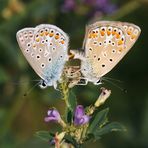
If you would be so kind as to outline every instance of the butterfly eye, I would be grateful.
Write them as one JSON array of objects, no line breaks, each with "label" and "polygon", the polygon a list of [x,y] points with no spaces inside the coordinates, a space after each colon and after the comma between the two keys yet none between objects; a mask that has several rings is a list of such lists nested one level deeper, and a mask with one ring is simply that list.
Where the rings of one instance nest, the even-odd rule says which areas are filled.
[{"label": "butterfly eye", "polygon": [[41,89],[42,88],[43,89],[47,87],[47,85],[45,81],[43,80],[41,80],[39,85]]},{"label": "butterfly eye", "polygon": [[99,79],[96,83],[95,81],[95,85],[97,85],[101,84],[101,80]]}]

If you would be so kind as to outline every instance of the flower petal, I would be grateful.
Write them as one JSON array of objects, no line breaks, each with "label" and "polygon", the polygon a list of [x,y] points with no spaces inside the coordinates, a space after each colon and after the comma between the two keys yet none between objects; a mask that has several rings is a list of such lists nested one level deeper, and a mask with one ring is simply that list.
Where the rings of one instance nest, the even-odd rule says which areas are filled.
[{"label": "flower petal", "polygon": [[84,115],[80,120],[80,124],[82,125],[88,123],[90,119],[90,117],[86,115]]},{"label": "flower petal", "polygon": [[74,114],[75,118],[79,118],[83,116],[84,114],[84,107],[82,105],[78,105],[76,108],[75,112],[75,116]]}]

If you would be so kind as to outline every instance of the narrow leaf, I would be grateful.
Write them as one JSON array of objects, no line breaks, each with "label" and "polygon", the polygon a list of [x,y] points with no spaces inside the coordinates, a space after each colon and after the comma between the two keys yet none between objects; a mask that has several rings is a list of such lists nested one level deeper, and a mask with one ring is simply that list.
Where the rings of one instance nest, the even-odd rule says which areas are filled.
[{"label": "narrow leaf", "polygon": [[97,128],[99,129],[95,130],[94,135],[96,138],[108,133],[114,131],[121,131],[119,132],[124,131],[126,131],[126,128],[124,126],[117,122],[113,122],[111,123],[110,123],[101,128]]},{"label": "narrow leaf", "polygon": [[68,123],[72,123],[73,119],[74,111],[76,107],[77,103],[76,97],[74,93],[71,91],[69,93],[68,101],[67,99],[69,106],[70,107],[66,109],[66,119]]},{"label": "narrow leaf", "polygon": [[45,141],[49,141],[53,139],[53,136],[47,131],[39,131],[35,133],[35,137],[36,136]]},{"label": "narrow leaf", "polygon": [[77,103],[76,97],[74,93],[71,91],[70,91],[68,99],[68,102],[70,106],[70,108],[72,111],[73,112],[75,110]]},{"label": "narrow leaf", "polygon": [[93,119],[93,120],[90,124],[89,128],[88,129],[88,133],[93,133],[96,129],[97,127],[105,124],[107,120],[107,116],[109,109],[110,108],[107,108],[99,112],[94,116],[96,117],[92,117]]}]

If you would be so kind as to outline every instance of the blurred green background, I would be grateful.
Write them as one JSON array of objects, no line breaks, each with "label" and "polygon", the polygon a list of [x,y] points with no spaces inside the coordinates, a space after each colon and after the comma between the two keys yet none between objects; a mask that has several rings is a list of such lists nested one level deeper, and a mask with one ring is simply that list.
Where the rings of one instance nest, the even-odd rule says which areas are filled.
[{"label": "blurred green background", "polygon": [[[34,138],[34,133],[39,130],[50,130],[56,128],[55,124],[48,124],[44,123],[44,118],[49,107],[56,106],[63,114],[64,102],[58,98],[60,98],[59,92],[54,90],[53,88],[49,88],[42,90],[36,86],[26,97],[22,95],[36,83],[31,80],[39,79],[38,77],[29,65],[19,49],[15,35],[18,30],[30,26],[35,26],[42,23],[47,23],[56,25],[69,34],[71,40],[70,43],[70,48],[81,48],[85,31],[85,26],[92,20],[115,20],[131,22],[141,27],[142,32],[140,37],[132,49],[116,67],[108,74],[105,76],[121,80],[124,82],[117,85],[127,89],[127,93],[125,93],[116,87],[105,82],[102,86],[107,88],[112,90],[112,94],[106,104],[99,109],[110,107],[109,120],[112,121],[118,121],[124,125],[125,125],[128,131],[124,133],[111,133],[105,136],[99,141],[93,144],[87,144],[86,148],[90,147],[97,148],[148,148],[148,65],[148,26],[148,0],[140,0],[134,1],[126,0],[122,1],[118,0],[41,0],[0,0],[0,148],[29,148],[34,147],[38,148],[43,147],[49,147],[48,143],[46,143],[35,137]],[[80,104],[89,105],[95,101],[99,94],[99,89],[101,86],[95,86],[92,84],[85,86],[76,86],[73,90],[77,97]]]}]

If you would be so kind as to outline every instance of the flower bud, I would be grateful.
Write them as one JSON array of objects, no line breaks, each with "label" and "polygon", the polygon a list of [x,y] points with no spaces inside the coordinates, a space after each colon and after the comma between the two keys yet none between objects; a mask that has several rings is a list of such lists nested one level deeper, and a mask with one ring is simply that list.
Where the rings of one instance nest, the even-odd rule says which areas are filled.
[{"label": "flower bud", "polygon": [[101,88],[102,91],[99,97],[95,103],[94,105],[95,107],[99,107],[100,105],[104,104],[104,103],[110,95],[111,94],[111,90],[108,90],[104,88]]}]

